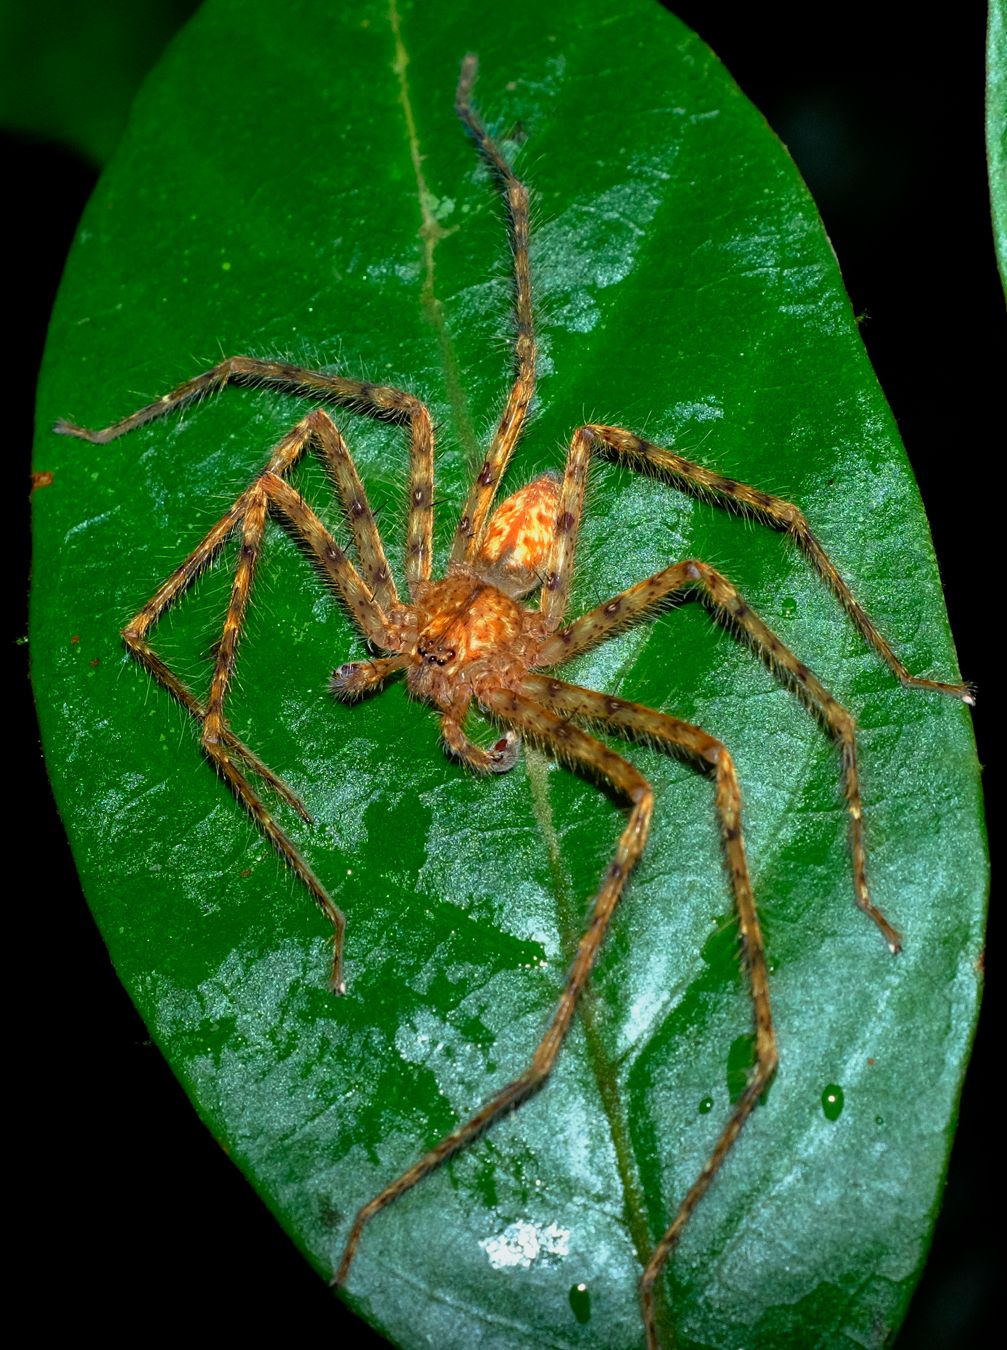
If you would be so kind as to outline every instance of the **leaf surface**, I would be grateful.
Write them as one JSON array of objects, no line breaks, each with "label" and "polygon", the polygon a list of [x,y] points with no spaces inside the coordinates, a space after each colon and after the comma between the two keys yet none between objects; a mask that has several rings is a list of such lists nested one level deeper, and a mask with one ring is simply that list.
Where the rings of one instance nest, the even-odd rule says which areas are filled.
[{"label": "leaf surface", "polygon": [[[51,774],[86,890],[120,975],[203,1117],[322,1275],[330,1275],[356,1209],[525,1066],[544,1027],[624,815],[620,803],[535,753],[505,777],[479,781],[438,752],[436,721],[397,686],[354,708],[327,695],[330,669],[365,652],[347,619],[279,527],[271,532],[240,654],[232,725],[306,801],[317,827],[286,823],[348,916],[346,999],[327,993],[328,928],[202,758],[193,726],[123,653],[117,633],[241,490],[306,406],[287,395],[237,389],[102,448],[52,437],[57,416],[102,426],[227,354],[272,355],[410,389],[428,401],[438,427],[438,542],[442,561],[471,475],[508,387],[508,262],[501,205],[451,109],[460,55],[480,53],[479,106],[535,189],[533,260],[542,341],[539,410],[510,471],[511,487],[561,462],[571,430],[585,419],[612,421],[800,504],[843,574],[914,671],[956,677],[927,525],[892,418],[870,369],[819,217],[785,152],[709,51],[665,12],[637,2],[617,14],[578,0],[547,20],[530,4],[467,16],[446,5],[269,6],[210,0],[147,82],[122,145],[86,213],[56,308],[40,388],[37,469],[54,477],[37,495],[32,667]],[[581,611],[679,557],[712,561],[859,720],[873,895],[907,940],[896,961],[855,906],[836,749],[801,704],[697,604],[682,605],[572,664],[566,676],[696,721],[731,746],[744,787],[749,858],[766,934],[782,1063],[775,1083],[689,1226],[669,1269],[667,1322],[683,1347],[886,1342],[900,1319],[926,1254],[977,1004],[985,869],[974,746],[963,707],[899,687],[785,537],[609,464],[594,473],[572,606]],[[645,746],[628,750],[658,792],[655,825],[556,1073],[540,1095],[371,1224],[350,1279],[350,1298],[400,1346],[639,1346],[638,1270],[713,1146],[744,1071],[751,1023],[708,780]],[[205,688],[231,582],[225,561],[156,629],[155,646],[194,687]],[[402,550],[405,444],[397,429],[338,411],[396,567]],[[321,474],[307,465],[298,485],[339,530]]]},{"label": "leaf surface", "polygon": [[1002,0],[991,0],[988,14],[986,136],[994,242],[1002,284],[1007,292],[1007,4]]}]

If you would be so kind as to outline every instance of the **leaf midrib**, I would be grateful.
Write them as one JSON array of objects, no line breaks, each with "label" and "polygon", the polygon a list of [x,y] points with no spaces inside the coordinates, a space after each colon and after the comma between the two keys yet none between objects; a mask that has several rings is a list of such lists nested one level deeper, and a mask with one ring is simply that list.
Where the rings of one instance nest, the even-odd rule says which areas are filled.
[{"label": "leaf midrib", "polygon": [[[588,1061],[595,1080],[616,1158],[616,1167],[623,1193],[625,1222],[640,1266],[645,1266],[649,1258],[651,1244],[638,1172],[635,1166],[627,1119],[612,1059],[608,1054],[598,1028],[591,999],[581,998],[577,1013],[584,1029]],[[548,760],[541,751],[526,746],[525,752],[533,812],[541,833],[548,858],[551,889],[556,903],[556,913],[562,951],[570,957],[582,934],[583,926],[576,923],[578,909],[562,858],[559,840],[555,827],[549,793]]]},{"label": "leaf midrib", "polygon": [[443,304],[436,292],[435,250],[438,242],[454,231],[442,227],[430,209],[433,198],[423,172],[419,136],[413,111],[408,74],[410,56],[402,36],[397,0],[389,0],[389,24],[395,44],[394,70],[399,83],[399,102],[402,109],[422,224],[419,233],[423,242],[424,279],[421,291],[421,309],[437,337],[448,400],[452,411],[455,432],[470,462],[476,458],[478,441],[474,428],[468,401],[461,382],[459,361],[444,318]]}]

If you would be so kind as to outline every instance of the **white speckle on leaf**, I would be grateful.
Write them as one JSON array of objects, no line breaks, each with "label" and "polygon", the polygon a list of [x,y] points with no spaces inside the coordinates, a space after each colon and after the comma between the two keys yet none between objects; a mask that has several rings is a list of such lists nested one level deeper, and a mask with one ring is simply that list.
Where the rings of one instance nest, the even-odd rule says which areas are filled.
[{"label": "white speckle on leaf", "polygon": [[565,1257],[569,1252],[570,1230],[562,1228],[554,1222],[540,1228],[529,1220],[520,1220],[509,1225],[500,1234],[481,1240],[479,1245],[486,1253],[491,1266],[495,1269],[519,1268],[526,1269],[541,1257]]},{"label": "white speckle on leaf", "polygon": [[723,409],[711,395],[706,400],[682,402],[673,405],[670,412],[678,424],[682,424],[690,422],[709,422],[722,419],[724,415]]}]

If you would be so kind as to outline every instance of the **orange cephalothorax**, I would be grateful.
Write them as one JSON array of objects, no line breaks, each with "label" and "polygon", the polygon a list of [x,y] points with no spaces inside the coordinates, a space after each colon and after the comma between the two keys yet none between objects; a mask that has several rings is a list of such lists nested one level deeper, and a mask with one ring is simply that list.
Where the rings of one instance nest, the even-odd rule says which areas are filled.
[{"label": "orange cephalothorax", "polygon": [[560,495],[560,477],[547,472],[505,500],[492,515],[475,564],[479,574],[510,596],[516,598],[529,592],[540,583],[555,529]]},{"label": "orange cephalothorax", "polygon": [[521,607],[499,589],[466,570],[452,574],[440,581],[424,583],[416,597],[418,634],[409,669],[409,683],[414,693],[446,708],[457,701],[459,676],[464,669],[477,663],[506,664],[523,631],[523,613]]}]

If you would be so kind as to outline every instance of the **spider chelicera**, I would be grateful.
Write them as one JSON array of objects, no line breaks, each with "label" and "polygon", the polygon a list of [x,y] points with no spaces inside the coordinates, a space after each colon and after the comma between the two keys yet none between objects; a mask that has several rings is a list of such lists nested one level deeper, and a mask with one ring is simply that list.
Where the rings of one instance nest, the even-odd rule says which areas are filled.
[{"label": "spider chelicera", "polygon": [[[332,987],[342,994],[343,915],[253,786],[254,779],[309,821],[304,804],[226,725],[225,707],[267,518],[274,513],[310,552],[377,656],[337,668],[330,684],[335,697],[352,702],[404,672],[411,695],[439,709],[444,749],[480,774],[507,772],[517,761],[523,736],[624,797],[631,809],[550,1023],[526,1070],[358,1212],[333,1283],[344,1283],[367,1221],[540,1088],[552,1070],[620,897],[645,847],[655,799],[642,773],[578,724],[663,746],[711,776],[754,1012],[755,1056],[749,1079],[707,1161],[642,1273],[640,1296],[648,1348],[656,1350],[655,1289],[662,1267],[774,1072],[778,1062],[764,950],[746,862],[738,781],[728,749],[708,732],[663,712],[561,681],[548,672],[690,589],[697,589],[718,619],[740,634],[823,723],[838,745],[848,806],[856,904],[874,921],[894,954],[901,937],[871,901],[867,884],[854,719],[753,611],[723,574],[699,559],[675,563],[578,618],[565,623],[588,472],[593,454],[612,455],[789,533],[837,596],[865,639],[902,683],[973,701],[969,686],[912,677],[859,605],[795,505],[705,469],[614,425],[582,425],[572,436],[564,472],[540,476],[492,510],[497,488],[523,430],[534,394],[536,356],[529,257],[529,197],[471,105],[477,59],[463,61],[455,107],[504,194],[510,221],[516,316],[516,376],[501,418],[459,520],[446,576],[432,580],[433,432],[429,412],[417,398],[400,390],[271,360],[233,356],[102,431],[60,420],[54,430],[100,444],[231,384],[277,387],[407,426],[410,440],[409,496],[405,572],[410,599],[400,599],[364,488],[342,435],[324,410],[314,409],[283,438],[260,474],[122,631],[127,648],[202,726],[202,745],[217,771],[334,925]],[[239,555],[207,700],[198,699],[153,650],[148,635],[163,613],[185,592],[233,534],[240,538]],[[318,452],[339,493],[356,556],[355,563],[287,480],[287,474],[308,450]],[[473,702],[503,726],[505,732],[488,750],[470,740],[463,725]],[[538,607],[522,603],[538,591]]]}]

